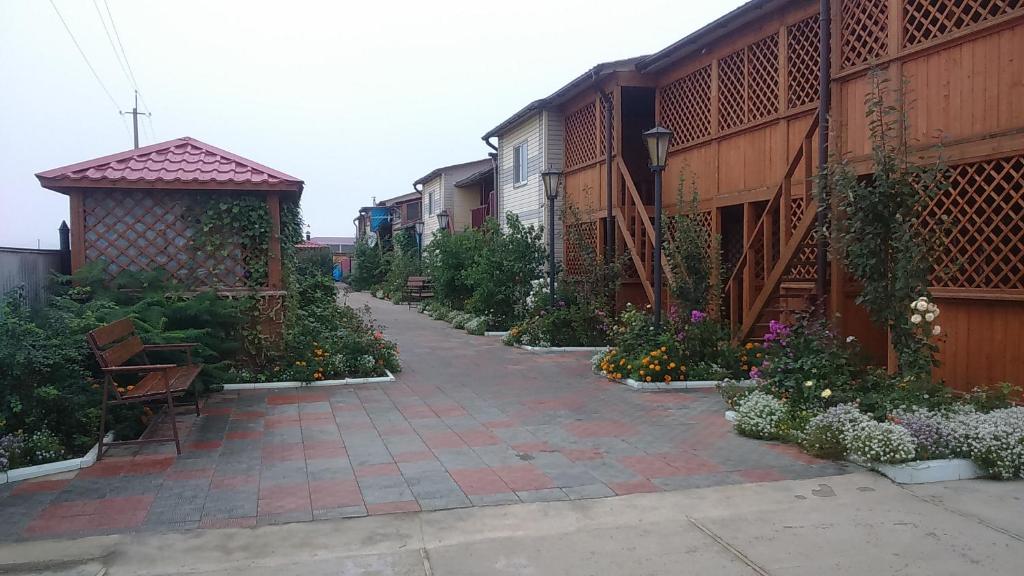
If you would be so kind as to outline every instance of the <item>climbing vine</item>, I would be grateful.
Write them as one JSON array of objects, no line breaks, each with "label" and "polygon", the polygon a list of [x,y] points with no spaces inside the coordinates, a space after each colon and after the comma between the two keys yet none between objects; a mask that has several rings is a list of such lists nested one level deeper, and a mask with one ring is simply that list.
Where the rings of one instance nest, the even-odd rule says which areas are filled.
[{"label": "climbing vine", "polygon": [[193,240],[198,252],[224,257],[230,257],[234,249],[238,250],[246,270],[246,282],[250,287],[266,286],[268,274],[267,260],[271,223],[266,201],[263,197],[250,195],[200,194],[192,204],[191,220],[194,226]]},{"label": "climbing vine", "polygon": [[906,375],[927,379],[935,363],[935,346],[926,338],[922,338],[910,318],[907,307],[920,297],[927,296],[932,270],[932,255],[941,245],[941,239],[927,234],[919,225],[932,198],[948,184],[944,181],[945,169],[941,162],[924,165],[913,164],[906,136],[909,130],[903,104],[903,89],[897,90],[894,104],[888,101],[887,79],[875,72],[866,101],[871,140],[873,175],[861,179],[846,162],[835,163],[830,169],[833,190],[837,194],[843,216],[836,231],[848,270],[863,286],[856,301],[865,307],[875,321],[889,329],[901,372]]}]

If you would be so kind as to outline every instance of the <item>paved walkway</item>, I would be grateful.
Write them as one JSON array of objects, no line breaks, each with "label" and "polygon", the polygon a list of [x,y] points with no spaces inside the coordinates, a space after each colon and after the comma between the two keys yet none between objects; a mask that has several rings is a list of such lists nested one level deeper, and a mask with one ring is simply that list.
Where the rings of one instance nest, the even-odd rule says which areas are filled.
[{"label": "paved walkway", "polygon": [[357,307],[368,305],[389,336],[400,344],[404,369],[397,382],[380,385],[223,393],[211,397],[201,418],[192,423],[180,458],[164,447],[118,448],[100,463],[79,473],[0,486],[0,540],[210,528],[240,527],[388,513],[542,501],[573,500],[731,484],[807,478],[844,473],[844,465],[816,460],[789,446],[738,438],[723,417],[724,405],[716,392],[640,393],[592,375],[589,354],[540,355],[503,346],[498,338],[471,336],[405,308],[353,293],[348,302]]}]

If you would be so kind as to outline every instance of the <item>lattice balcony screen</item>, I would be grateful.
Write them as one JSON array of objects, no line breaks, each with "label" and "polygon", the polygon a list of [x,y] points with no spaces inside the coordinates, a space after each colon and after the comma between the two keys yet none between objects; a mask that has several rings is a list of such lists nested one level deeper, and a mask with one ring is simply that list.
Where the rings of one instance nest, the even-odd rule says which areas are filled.
[{"label": "lattice balcony screen", "polygon": [[572,169],[592,162],[598,158],[597,125],[597,118],[598,108],[595,102],[580,108],[565,116],[565,161],[567,170]]},{"label": "lattice balcony screen", "polygon": [[661,88],[659,114],[663,125],[673,131],[673,137],[670,146],[674,148],[711,136],[711,66],[707,65]]},{"label": "lattice balcony screen", "polygon": [[1024,155],[1010,157],[949,167],[949,188],[933,199],[924,216],[925,229],[942,234],[945,241],[934,257],[935,273],[932,285],[943,288],[1024,290]]},{"label": "lattice balcony screen", "polygon": [[205,254],[194,250],[192,241],[194,231],[187,220],[187,211],[194,198],[191,192],[105,190],[85,193],[83,203],[85,215],[84,230],[85,258],[87,262],[104,259],[108,262],[106,272],[112,277],[126,270],[138,271],[162,268],[168,271],[174,279],[190,287],[241,287],[246,286],[244,256],[238,246],[229,246],[220,254]]},{"label": "lattice balcony screen", "polygon": [[747,47],[748,82],[747,86],[748,114],[747,121],[752,122],[773,116],[779,111],[779,43],[778,34],[767,37]]},{"label": "lattice balcony screen", "polygon": [[587,264],[580,243],[591,246],[595,253],[598,249],[597,221],[586,221],[566,225],[564,251],[564,269],[567,277],[578,277],[582,275]]},{"label": "lattice balcony screen", "polygon": [[790,109],[816,102],[819,98],[819,16],[816,14],[787,27],[787,61],[788,67],[787,94],[787,105]]},{"label": "lattice balcony screen", "polygon": [[888,52],[888,0],[843,0],[842,7],[841,43],[842,63],[844,68],[859,65],[880,58]]},{"label": "lattice balcony screen", "polygon": [[1024,8],[1024,0],[904,0],[903,45],[909,47],[1006,14]]},{"label": "lattice balcony screen", "polygon": [[[801,245],[786,274],[786,278],[792,280],[816,280],[817,234],[816,226],[810,232],[805,242]],[[791,226],[794,231],[803,217],[807,199],[800,197],[794,197],[791,201]]]},{"label": "lattice balcony screen", "polygon": [[719,77],[718,81],[719,99],[719,129],[724,131],[741,126],[746,123],[745,85],[746,51],[740,50],[719,60]]}]

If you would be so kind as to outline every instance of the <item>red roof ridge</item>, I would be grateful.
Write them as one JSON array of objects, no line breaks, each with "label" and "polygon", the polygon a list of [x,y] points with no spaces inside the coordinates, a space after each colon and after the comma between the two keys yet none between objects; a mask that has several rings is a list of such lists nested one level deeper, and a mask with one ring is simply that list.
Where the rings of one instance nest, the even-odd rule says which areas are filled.
[{"label": "red roof ridge", "polygon": [[192,187],[208,189],[237,189],[302,191],[303,180],[191,137],[186,136],[45,171],[35,174],[44,187],[60,191],[64,188],[99,187],[130,187],[141,184],[145,187]]}]

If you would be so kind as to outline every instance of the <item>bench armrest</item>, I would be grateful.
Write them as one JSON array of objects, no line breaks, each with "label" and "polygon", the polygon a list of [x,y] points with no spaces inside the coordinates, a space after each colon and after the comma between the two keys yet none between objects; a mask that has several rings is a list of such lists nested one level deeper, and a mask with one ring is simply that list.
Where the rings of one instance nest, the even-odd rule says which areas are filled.
[{"label": "bench armrest", "polygon": [[102,368],[103,371],[109,373],[139,373],[163,371],[168,370],[173,368],[177,368],[177,365],[171,364],[159,364],[155,365],[142,365],[122,366],[108,367]]},{"label": "bench armrest", "polygon": [[198,346],[198,343],[171,343],[167,344],[152,344],[143,346],[144,350],[152,350],[156,351],[161,350],[186,350]]}]

